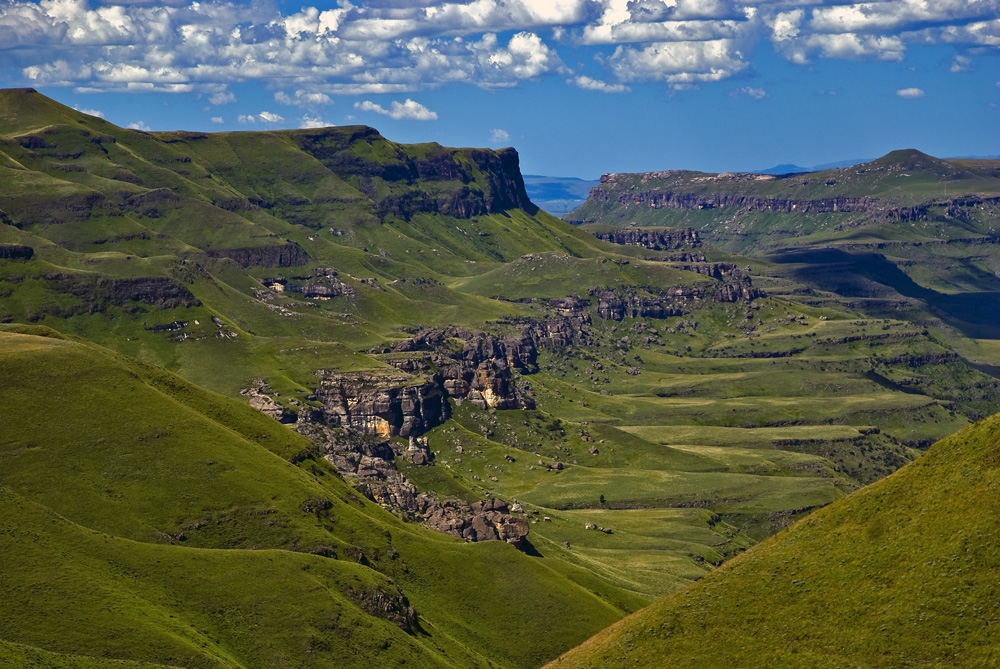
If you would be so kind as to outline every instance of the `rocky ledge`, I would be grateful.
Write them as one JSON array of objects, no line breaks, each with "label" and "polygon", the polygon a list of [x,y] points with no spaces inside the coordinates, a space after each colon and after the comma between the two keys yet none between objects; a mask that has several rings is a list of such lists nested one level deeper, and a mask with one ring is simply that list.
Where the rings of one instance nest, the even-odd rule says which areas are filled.
[{"label": "rocky ledge", "polygon": [[652,250],[673,250],[688,247],[697,247],[701,245],[701,241],[697,231],[691,228],[679,229],[655,229],[628,228],[609,232],[595,234],[599,239],[620,245],[631,245],[640,246]]}]

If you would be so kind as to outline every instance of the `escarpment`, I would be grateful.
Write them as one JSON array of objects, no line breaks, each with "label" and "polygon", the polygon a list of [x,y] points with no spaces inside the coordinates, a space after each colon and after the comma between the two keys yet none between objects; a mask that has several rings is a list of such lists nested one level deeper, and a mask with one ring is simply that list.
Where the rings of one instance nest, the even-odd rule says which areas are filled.
[{"label": "escarpment", "polygon": [[303,265],[310,260],[309,255],[297,244],[293,242],[283,244],[227,249],[212,249],[207,254],[212,257],[232,259],[242,267],[260,266],[265,267],[289,267]]},{"label": "escarpment", "polygon": [[462,219],[519,208],[534,213],[536,209],[527,196],[516,150],[510,148],[494,151],[483,149],[453,149],[434,144],[407,146],[388,142],[374,128],[356,126],[296,133],[292,135],[301,148],[373,201],[380,216],[390,215],[407,220],[418,213],[435,213]]},{"label": "escarpment", "polygon": [[738,208],[745,211],[790,212],[803,213],[870,212],[874,210],[879,201],[872,198],[856,197],[834,197],[811,199],[787,199],[723,193],[688,193],[663,190],[631,191],[627,193],[615,194],[595,187],[591,194],[592,201],[605,202],[613,199],[623,205],[637,205],[655,209],[664,208],[669,209],[696,210],[722,208]]},{"label": "escarpment", "polygon": [[691,228],[676,229],[653,229],[630,228],[595,234],[601,240],[621,245],[634,245],[653,250],[673,250],[687,247],[694,248],[701,245],[701,240],[698,232]]}]

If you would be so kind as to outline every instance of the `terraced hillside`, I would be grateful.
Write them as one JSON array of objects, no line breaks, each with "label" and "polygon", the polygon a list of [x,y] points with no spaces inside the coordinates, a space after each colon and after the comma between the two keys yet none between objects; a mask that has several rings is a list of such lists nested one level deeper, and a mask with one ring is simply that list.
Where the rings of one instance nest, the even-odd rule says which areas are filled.
[{"label": "terraced hillside", "polygon": [[812,514],[808,519],[754,547],[695,584],[621,621],[548,666],[557,667],[721,667],[744,666],[795,667],[888,666],[917,667],[979,667],[996,665],[1000,654],[995,633],[997,556],[993,548],[1000,534],[996,514],[984,513],[983,502],[992,498],[997,482],[1000,418],[994,416],[935,444],[924,457],[893,475]]},{"label": "terraced hillside", "polygon": [[[250,666],[259,616],[286,615],[286,599],[276,598],[273,611],[250,613],[220,583],[216,599],[179,598],[185,633],[165,641],[156,615],[168,610],[166,570],[138,569],[132,557],[109,566],[103,536],[120,552],[162,552],[171,577],[193,573],[188,551],[218,548],[249,574],[276,550],[286,571],[316,565],[334,602],[343,602],[346,573],[380,589],[374,605],[306,623],[313,636],[259,641],[290,663],[315,646],[323,662],[344,662],[343,639],[405,595],[423,628],[359,636],[365,659],[468,665],[532,666],[554,657],[607,623],[693,580],[803,515],[895,470],[935,440],[996,410],[1000,391],[989,365],[1000,365],[1000,351],[929,324],[872,315],[771,272],[772,265],[712,249],[691,230],[657,230],[600,239],[534,208],[525,194],[515,152],[396,144],[365,127],[255,133],[149,133],[118,128],[26,90],[0,92],[0,320],[21,334],[42,326],[82,340],[31,340],[11,333],[0,344],[5,400],[19,418],[0,427],[11,465],[6,486],[20,515],[40,505],[67,520],[45,545],[69,545],[67,564],[96,565],[83,582],[105,585],[122,608],[106,625],[141,614],[160,653],[125,652],[139,637],[125,635],[107,657],[161,663],[178,656],[210,666]],[[93,633],[59,639],[8,625],[0,635],[11,658],[102,654]],[[4,554],[30,574],[40,562],[19,539]],[[41,607],[50,630],[78,622],[71,608]],[[21,612],[53,583],[22,591],[8,583]],[[487,609],[506,618],[502,626],[485,624]],[[286,587],[277,575],[257,595]],[[208,390],[250,406],[243,413]],[[73,591],[86,612],[88,589]]]}]

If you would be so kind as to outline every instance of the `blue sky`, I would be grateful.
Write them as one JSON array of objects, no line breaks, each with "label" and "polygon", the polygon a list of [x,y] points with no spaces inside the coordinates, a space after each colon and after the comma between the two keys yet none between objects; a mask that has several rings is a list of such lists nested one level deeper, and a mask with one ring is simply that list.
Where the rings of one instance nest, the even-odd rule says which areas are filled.
[{"label": "blue sky", "polygon": [[862,3],[765,0],[378,0],[374,2],[234,1],[0,0],[0,86],[31,86],[64,103],[102,116],[119,125],[155,130],[256,130],[365,123],[397,142],[435,141],[454,146],[516,146],[525,173],[594,178],[604,172],[682,168],[715,171],[763,169],[783,162],[809,166],[847,159],[874,158],[896,148],[915,148],[940,156],[1000,155],[1000,0],[889,0]]}]

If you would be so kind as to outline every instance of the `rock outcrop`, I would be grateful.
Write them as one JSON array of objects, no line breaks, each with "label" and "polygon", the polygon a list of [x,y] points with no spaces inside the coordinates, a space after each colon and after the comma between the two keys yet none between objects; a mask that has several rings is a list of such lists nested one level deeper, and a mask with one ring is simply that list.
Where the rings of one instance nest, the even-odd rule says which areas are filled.
[{"label": "rock outcrop", "polygon": [[12,244],[0,244],[0,259],[14,259],[27,260],[32,258],[34,254],[34,250],[31,246]]},{"label": "rock outcrop", "polygon": [[319,383],[315,395],[322,403],[324,412],[331,423],[372,435],[405,437],[419,435],[444,421],[449,416],[444,391],[440,383],[405,374],[358,372],[335,372],[322,370],[317,373]]},{"label": "rock outcrop", "polygon": [[701,241],[697,232],[693,228],[677,229],[659,229],[625,228],[618,230],[595,234],[599,239],[620,245],[636,245],[652,250],[673,250],[688,247],[694,248],[701,245]]},{"label": "rock outcrop", "polygon": [[310,256],[297,244],[293,242],[282,244],[228,249],[214,249],[207,252],[210,257],[223,258],[230,258],[243,267],[259,266],[264,267],[291,267],[305,264],[310,260]]},{"label": "rock outcrop", "polygon": [[431,529],[472,541],[501,540],[520,548],[529,533],[530,526],[528,522],[513,515],[507,502],[499,499],[488,499],[471,503],[455,500],[440,501],[420,492],[395,466],[395,458],[400,457],[419,465],[429,465],[431,455],[426,441],[411,437],[407,447],[395,450],[389,441],[372,436],[336,429],[306,419],[299,422],[295,429],[308,437],[321,451],[324,457],[367,498],[391,510],[409,514],[424,521]]},{"label": "rock outcrop", "polygon": [[49,303],[40,303],[37,308],[29,313],[29,319],[36,319],[46,315],[62,317],[103,312],[113,305],[131,313],[145,307],[164,309],[199,306],[201,302],[182,284],[172,278],[160,276],[138,277],[111,277],[94,274],[78,274],[52,273],[42,277],[46,287],[65,296],[71,296],[76,299]]}]

